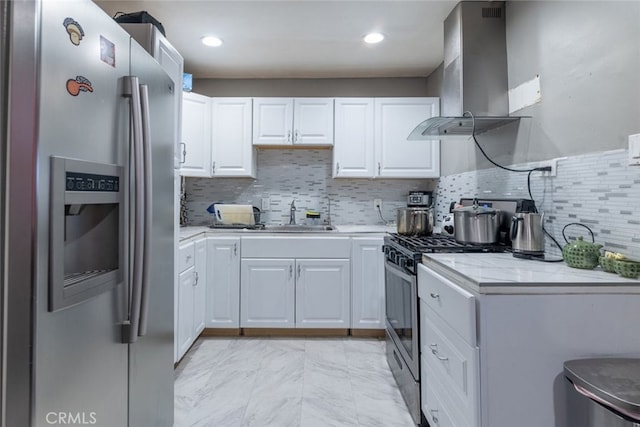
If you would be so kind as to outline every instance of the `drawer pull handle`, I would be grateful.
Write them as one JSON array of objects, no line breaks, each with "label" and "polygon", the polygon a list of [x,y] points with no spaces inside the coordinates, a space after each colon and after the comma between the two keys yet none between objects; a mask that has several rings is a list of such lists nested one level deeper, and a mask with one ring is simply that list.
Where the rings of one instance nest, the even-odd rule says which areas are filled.
[{"label": "drawer pull handle", "polygon": [[189,254],[186,258],[186,260],[187,262],[191,260],[192,258],[191,254],[190,256]]},{"label": "drawer pull handle", "polygon": [[434,409],[430,410],[431,417],[434,424],[437,424],[438,422],[437,413],[438,415],[438,411],[437,409]]},{"label": "drawer pull handle", "polygon": [[438,351],[437,344],[430,344],[429,346],[431,349],[432,354],[436,356],[440,361],[447,361],[448,359],[448,357],[440,356]]},{"label": "drawer pull handle", "polygon": [[437,293],[430,293],[431,298],[436,299],[440,298],[440,295]]}]

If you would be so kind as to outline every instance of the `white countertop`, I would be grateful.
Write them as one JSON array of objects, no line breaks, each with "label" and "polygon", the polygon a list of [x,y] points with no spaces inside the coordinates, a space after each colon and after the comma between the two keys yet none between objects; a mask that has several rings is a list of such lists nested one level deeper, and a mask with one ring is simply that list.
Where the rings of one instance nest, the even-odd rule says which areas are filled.
[{"label": "white countertop", "polygon": [[396,232],[396,226],[374,225],[333,225],[337,230],[329,232],[295,233],[290,232],[284,233],[271,232],[263,230],[221,229],[215,229],[205,226],[192,226],[180,227],[179,234],[179,239],[181,242],[199,236],[197,235],[208,233],[218,235],[224,234],[229,235],[270,235],[274,236],[301,235],[305,235],[310,237],[329,236],[340,234],[356,235],[363,234],[379,234],[392,233]]},{"label": "white countertop", "polygon": [[563,293],[640,293],[640,281],[621,277],[616,274],[604,272],[598,267],[594,270],[585,270],[572,268],[563,263],[551,263],[515,258],[509,253],[430,253],[423,255],[423,264],[458,284],[473,292],[483,294]]}]

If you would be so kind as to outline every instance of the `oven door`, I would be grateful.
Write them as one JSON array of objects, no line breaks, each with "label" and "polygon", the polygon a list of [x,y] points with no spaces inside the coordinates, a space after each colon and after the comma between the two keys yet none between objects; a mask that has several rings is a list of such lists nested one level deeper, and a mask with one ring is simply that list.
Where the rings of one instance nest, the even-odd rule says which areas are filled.
[{"label": "oven door", "polygon": [[386,326],[387,331],[415,380],[419,382],[419,345],[418,340],[419,336],[418,327],[417,276],[410,273],[396,265],[386,260],[385,265]]}]

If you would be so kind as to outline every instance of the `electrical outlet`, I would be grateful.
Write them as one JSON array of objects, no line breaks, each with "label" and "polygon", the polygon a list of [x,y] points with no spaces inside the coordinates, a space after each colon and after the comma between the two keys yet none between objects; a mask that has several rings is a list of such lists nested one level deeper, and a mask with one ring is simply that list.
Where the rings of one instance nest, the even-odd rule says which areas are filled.
[{"label": "electrical outlet", "polygon": [[552,171],[548,172],[542,172],[542,176],[547,177],[555,177],[557,173],[556,171],[557,169],[557,160],[559,159],[552,159],[547,161],[543,161],[539,163],[538,167],[545,167],[550,166]]},{"label": "electrical outlet", "polygon": [[263,197],[261,200],[261,210],[264,211],[269,211],[271,206],[271,201],[269,197]]},{"label": "electrical outlet", "polygon": [[382,199],[374,199],[373,204],[374,209],[378,210],[377,209],[379,208],[382,209]]}]

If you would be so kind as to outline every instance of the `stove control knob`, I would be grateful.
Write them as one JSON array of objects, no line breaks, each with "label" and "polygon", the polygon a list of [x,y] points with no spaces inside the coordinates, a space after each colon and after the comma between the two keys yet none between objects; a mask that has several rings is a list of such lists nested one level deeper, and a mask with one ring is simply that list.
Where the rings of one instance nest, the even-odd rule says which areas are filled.
[{"label": "stove control knob", "polygon": [[413,259],[409,258],[406,259],[405,267],[410,269],[415,268],[415,263]]},{"label": "stove control knob", "polygon": [[407,258],[403,256],[401,257],[400,258],[398,263],[397,263],[401,268],[405,268],[407,266],[408,258]]}]

